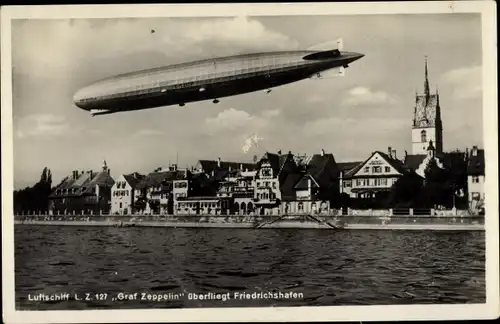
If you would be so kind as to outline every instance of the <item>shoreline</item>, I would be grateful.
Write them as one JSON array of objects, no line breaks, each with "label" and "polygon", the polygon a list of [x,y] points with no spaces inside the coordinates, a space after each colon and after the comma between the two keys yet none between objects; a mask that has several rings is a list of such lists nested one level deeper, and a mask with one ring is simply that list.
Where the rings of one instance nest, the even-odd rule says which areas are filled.
[{"label": "shoreline", "polygon": [[351,230],[421,230],[444,231],[485,231],[484,222],[484,217],[470,216],[440,217],[424,215],[420,216],[393,216],[389,217],[377,216],[349,216],[327,217],[307,215],[293,216],[248,216],[232,215],[204,216],[200,215],[192,216],[166,216],[162,215],[148,216],[144,215],[138,216],[112,216],[108,215],[96,216],[59,216],[32,215],[28,216],[16,216],[13,223],[18,226],[27,225],[54,226],[103,226],[124,228],[135,227],[201,228],[235,228],[258,229],[292,229]]}]

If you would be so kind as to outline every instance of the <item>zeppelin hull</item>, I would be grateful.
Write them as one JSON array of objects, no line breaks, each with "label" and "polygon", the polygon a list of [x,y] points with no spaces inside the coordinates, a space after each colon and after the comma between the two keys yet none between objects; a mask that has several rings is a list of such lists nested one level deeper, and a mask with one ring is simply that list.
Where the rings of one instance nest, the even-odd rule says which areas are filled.
[{"label": "zeppelin hull", "polygon": [[213,99],[216,104],[220,98],[267,89],[301,80],[326,70],[344,66],[362,56],[356,53],[342,52],[337,50],[318,53],[307,51],[260,53],[206,60],[123,74],[96,82],[78,91],[73,98],[76,105],[81,108],[92,112],[96,115],[174,105],[183,105],[187,103]]},{"label": "zeppelin hull", "polygon": [[236,77],[231,79],[218,79],[210,80],[202,84],[183,84],[143,95],[130,95],[125,97],[99,101],[92,104],[86,105],[89,110],[95,109],[110,110],[114,112],[147,109],[157,107],[183,104],[193,102],[208,100],[263,90],[295,82],[304,79],[321,70],[320,66],[315,66],[306,68],[270,73],[266,72],[254,75]]}]

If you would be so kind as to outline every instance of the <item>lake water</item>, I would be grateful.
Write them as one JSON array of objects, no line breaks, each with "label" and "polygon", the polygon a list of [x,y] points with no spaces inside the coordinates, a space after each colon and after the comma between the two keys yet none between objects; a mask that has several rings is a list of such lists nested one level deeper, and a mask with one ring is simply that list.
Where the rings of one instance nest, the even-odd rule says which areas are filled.
[{"label": "lake water", "polygon": [[[387,231],[348,230],[336,231],[293,229],[271,230],[197,228],[189,229],[155,228],[74,227],[15,225],[15,271],[16,305],[17,309],[52,310],[119,308],[241,307],[266,306],[375,305],[439,303],[485,303],[485,232]],[[36,300],[40,294],[47,297],[67,294],[64,299],[55,301]]]}]

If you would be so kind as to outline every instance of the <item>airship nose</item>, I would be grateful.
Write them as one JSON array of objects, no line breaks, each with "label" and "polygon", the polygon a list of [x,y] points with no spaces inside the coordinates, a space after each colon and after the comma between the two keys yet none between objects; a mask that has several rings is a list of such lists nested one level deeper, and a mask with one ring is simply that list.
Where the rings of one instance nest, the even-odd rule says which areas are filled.
[{"label": "airship nose", "polygon": [[73,97],[73,103],[78,107],[86,110],[86,99],[88,99],[87,92],[87,88],[82,88],[75,93]]}]

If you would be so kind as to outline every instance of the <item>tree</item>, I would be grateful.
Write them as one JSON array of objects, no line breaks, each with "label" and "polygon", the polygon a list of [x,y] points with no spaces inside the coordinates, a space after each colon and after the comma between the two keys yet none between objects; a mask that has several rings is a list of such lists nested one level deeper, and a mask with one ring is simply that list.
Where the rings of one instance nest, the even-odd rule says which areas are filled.
[{"label": "tree", "polygon": [[433,207],[437,205],[441,205],[450,207],[452,204],[453,196],[457,186],[456,185],[455,180],[452,174],[449,170],[439,167],[435,160],[431,160],[425,170],[425,179],[424,192],[425,200],[428,204],[428,207]]},{"label": "tree", "polygon": [[48,207],[49,197],[52,191],[52,177],[50,169],[49,170],[46,166],[42,171],[40,178],[40,181],[31,187],[27,187],[21,190],[14,191],[13,197],[14,199],[14,211],[19,213],[20,212],[48,212]]},{"label": "tree", "polygon": [[403,175],[404,176],[400,177],[392,187],[388,197],[389,205],[393,207],[410,207],[419,203],[419,199],[423,186],[423,179],[415,173],[411,172]]},{"label": "tree", "polygon": [[152,199],[153,200],[149,200],[149,206],[153,213],[159,213],[160,209],[160,201],[155,199],[154,200]]},{"label": "tree", "polygon": [[134,202],[133,206],[134,210],[143,212],[146,208],[147,204],[147,200],[143,197],[140,197]]}]

